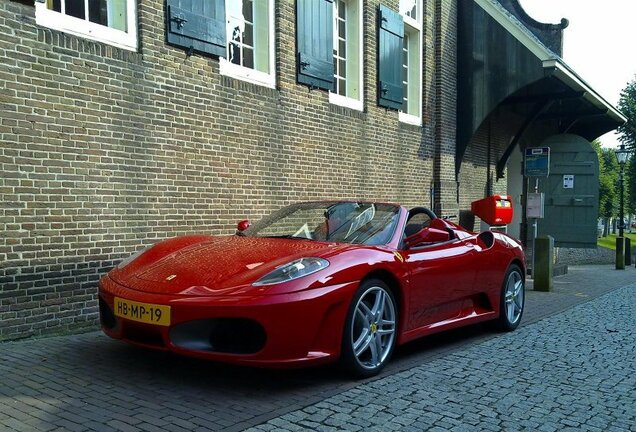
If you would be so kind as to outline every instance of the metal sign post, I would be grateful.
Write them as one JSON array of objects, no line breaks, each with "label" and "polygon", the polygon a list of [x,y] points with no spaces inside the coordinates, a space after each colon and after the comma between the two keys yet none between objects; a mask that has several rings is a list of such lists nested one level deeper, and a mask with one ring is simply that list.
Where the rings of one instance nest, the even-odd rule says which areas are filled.
[{"label": "metal sign post", "polygon": [[527,177],[535,177],[534,193],[528,195],[526,203],[526,217],[532,220],[533,231],[532,242],[533,260],[532,258],[533,280],[536,270],[536,239],[538,235],[538,219],[544,217],[544,197],[543,193],[539,193],[539,177],[549,177],[550,155],[550,147],[540,147],[538,148],[527,148],[525,152],[524,165],[524,175]]}]

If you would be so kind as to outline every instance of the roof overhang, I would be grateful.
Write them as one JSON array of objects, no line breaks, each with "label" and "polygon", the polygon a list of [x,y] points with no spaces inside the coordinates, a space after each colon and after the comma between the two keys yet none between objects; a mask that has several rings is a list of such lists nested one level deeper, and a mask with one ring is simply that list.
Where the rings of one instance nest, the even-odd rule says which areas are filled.
[{"label": "roof overhang", "polygon": [[560,80],[574,91],[586,91],[585,98],[594,105],[600,108],[605,107],[617,121],[627,122],[627,118],[609,103],[588,84],[569,66],[563,60],[563,59],[550,50],[532,34],[524,28],[522,24],[502,6],[492,0],[475,0],[476,3],[540,60],[542,61],[544,70],[547,76],[554,76]]},{"label": "roof overhang", "polygon": [[[477,129],[496,111],[509,108],[527,112],[526,120],[509,138],[514,146],[526,130],[533,127],[534,122],[561,116],[569,126],[569,132],[581,135],[590,141],[616,128],[627,121],[626,117],[610,104],[555,53],[548,48],[513,15],[495,0],[459,1],[458,86],[458,110],[457,125],[456,174],[458,174],[465,151]],[[534,94],[541,100],[535,104],[518,102],[522,99],[528,100]],[[563,91],[575,95],[571,101],[563,102]],[[507,149],[504,156],[505,160],[500,160],[498,165],[505,164],[511,149]],[[489,46],[495,39],[498,47]],[[541,90],[548,93],[547,99],[542,95]],[[491,77],[498,74],[497,79]]]},{"label": "roof overhang", "polygon": [[544,45],[531,33],[523,28],[523,24],[521,23],[495,0],[474,0],[483,10],[520,42],[538,58],[542,58],[549,55],[552,52]]},{"label": "roof overhang", "polygon": [[584,92],[583,98],[599,109],[607,110],[608,115],[621,124],[626,122],[627,118],[607,101],[582,79],[566,64],[560,59],[551,58],[543,61],[543,66],[546,76],[552,76],[558,79],[574,91],[580,91]]}]

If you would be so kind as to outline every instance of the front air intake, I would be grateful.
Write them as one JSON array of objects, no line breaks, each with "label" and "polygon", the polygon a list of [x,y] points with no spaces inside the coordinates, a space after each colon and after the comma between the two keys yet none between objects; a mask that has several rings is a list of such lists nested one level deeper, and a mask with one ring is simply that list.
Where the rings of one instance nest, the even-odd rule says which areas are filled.
[{"label": "front air intake", "polygon": [[193,350],[233,354],[255,354],[264,347],[266,340],[266,334],[264,328],[254,320],[242,318],[217,318],[213,319],[191,321],[174,326],[170,331],[170,339],[177,347]]},{"label": "front air intake", "polygon": [[109,306],[106,301],[99,297],[99,304],[100,320],[102,325],[106,328],[110,330],[114,329],[116,325],[116,318],[113,312]]}]

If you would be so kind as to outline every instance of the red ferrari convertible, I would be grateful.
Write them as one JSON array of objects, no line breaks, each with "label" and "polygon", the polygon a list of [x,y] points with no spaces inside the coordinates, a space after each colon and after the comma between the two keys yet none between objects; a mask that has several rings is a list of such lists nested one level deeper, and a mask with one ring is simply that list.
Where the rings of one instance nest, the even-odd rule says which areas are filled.
[{"label": "red ferrari convertible", "polygon": [[242,220],[236,235],[215,237],[203,235],[180,237],[162,241],[126,259],[101,279],[99,286],[99,305],[102,327],[106,335],[142,346],[218,361],[263,366],[299,366],[339,360],[357,376],[370,376],[379,372],[389,359],[395,346],[431,333],[493,319],[504,331],[518,327],[524,308],[525,260],[521,245],[514,239],[498,232],[471,233],[453,223],[436,217],[430,210],[383,203],[336,201],[300,203],[286,207],[252,225]]}]

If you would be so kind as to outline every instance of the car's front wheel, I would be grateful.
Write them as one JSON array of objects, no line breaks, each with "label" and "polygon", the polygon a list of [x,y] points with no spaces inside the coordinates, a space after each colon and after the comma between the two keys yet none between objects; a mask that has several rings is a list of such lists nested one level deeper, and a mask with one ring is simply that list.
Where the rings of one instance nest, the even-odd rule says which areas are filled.
[{"label": "car's front wheel", "polygon": [[369,377],[378,374],[388,361],[395,345],[397,334],[398,311],[393,293],[383,281],[376,279],[369,279],[361,284],[352,301],[346,319],[342,343],[342,364],[358,377]]},{"label": "car's front wheel", "polygon": [[525,302],[525,280],[519,266],[513,264],[509,267],[504,279],[500,302],[500,313],[498,322],[500,330],[511,331],[517,328],[521,320],[523,313]]}]

